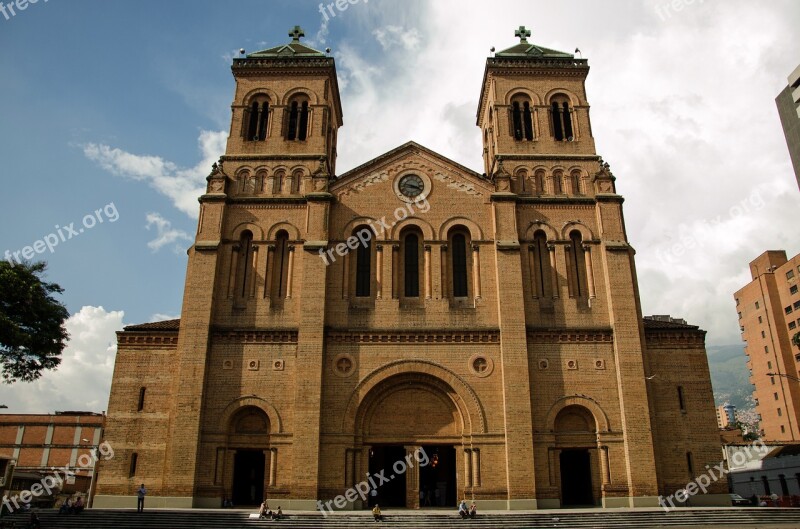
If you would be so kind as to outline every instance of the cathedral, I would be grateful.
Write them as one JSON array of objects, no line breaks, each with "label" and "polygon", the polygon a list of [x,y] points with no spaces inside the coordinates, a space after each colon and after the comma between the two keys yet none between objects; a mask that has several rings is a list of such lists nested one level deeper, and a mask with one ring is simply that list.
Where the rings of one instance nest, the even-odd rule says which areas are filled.
[{"label": "cathedral", "polygon": [[[105,439],[116,455],[100,467],[95,507],[133,507],[138,486],[147,486],[149,507],[220,507],[226,499],[238,506],[258,505],[264,498],[286,510],[368,509],[373,503],[396,508],[454,507],[461,499],[475,500],[480,510],[546,509],[571,506],[650,507],[681,489],[721,457],[705,343],[705,332],[679,319],[642,316],[634,258],[611,168],[596,153],[585,86],[588,60],[533,44],[524,26],[515,31],[520,42],[487,58],[475,116],[483,146],[483,169],[478,173],[411,140],[343,174],[336,173],[338,129],[344,124],[334,57],[302,44],[303,31],[295,26],[288,43],[233,59],[235,90],[227,150],[208,176],[194,243],[189,250],[181,319],[129,326],[119,333]],[[729,504],[724,482],[692,498],[692,506]]]}]

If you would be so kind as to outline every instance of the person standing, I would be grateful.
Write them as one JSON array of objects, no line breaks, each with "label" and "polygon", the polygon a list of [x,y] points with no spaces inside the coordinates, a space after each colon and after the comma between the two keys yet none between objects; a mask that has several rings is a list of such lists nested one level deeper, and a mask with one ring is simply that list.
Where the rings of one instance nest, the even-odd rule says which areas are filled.
[{"label": "person standing", "polygon": [[140,487],[137,491],[137,512],[143,512],[144,506],[144,500],[147,492],[144,484],[142,483]]}]

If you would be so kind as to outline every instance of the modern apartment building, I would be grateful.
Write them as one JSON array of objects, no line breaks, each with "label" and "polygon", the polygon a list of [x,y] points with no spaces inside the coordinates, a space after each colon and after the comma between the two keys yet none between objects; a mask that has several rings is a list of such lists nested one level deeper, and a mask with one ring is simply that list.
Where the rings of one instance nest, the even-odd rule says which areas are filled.
[{"label": "modern apartment building", "polygon": [[755,386],[754,396],[761,419],[762,436],[768,441],[800,441],[800,379],[798,369],[800,362],[800,347],[793,343],[800,330],[800,280],[800,254],[788,260],[785,251],[766,251],[749,264],[753,281],[735,293],[737,309],[751,376],[751,381]]},{"label": "modern apartment building", "polygon": [[788,84],[776,99],[776,102],[783,127],[799,187],[800,185],[800,66],[798,66],[788,78]]}]

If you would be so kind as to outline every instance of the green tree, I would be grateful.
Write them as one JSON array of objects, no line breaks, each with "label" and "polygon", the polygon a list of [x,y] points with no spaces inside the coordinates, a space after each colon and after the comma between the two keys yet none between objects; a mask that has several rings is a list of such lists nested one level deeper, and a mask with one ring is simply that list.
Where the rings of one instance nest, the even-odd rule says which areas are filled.
[{"label": "green tree", "polygon": [[55,369],[61,363],[61,354],[69,337],[64,324],[69,315],[64,305],[53,297],[58,294],[64,291],[58,284],[45,282],[41,277],[46,269],[46,262],[19,264],[0,260],[0,362],[3,382],[10,384],[19,381],[29,382],[38,379],[45,370]]},{"label": "green tree", "polygon": [[793,345],[794,345],[799,348],[800,348],[800,332],[798,332],[793,336],[792,341]]}]

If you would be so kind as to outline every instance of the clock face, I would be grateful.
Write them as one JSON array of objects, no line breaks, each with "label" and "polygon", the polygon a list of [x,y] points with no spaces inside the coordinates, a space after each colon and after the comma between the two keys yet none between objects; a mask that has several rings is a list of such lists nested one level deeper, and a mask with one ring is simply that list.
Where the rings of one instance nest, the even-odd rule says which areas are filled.
[{"label": "clock face", "polygon": [[414,198],[422,194],[424,187],[424,182],[418,175],[405,175],[400,181],[398,187],[401,193],[408,198]]}]

